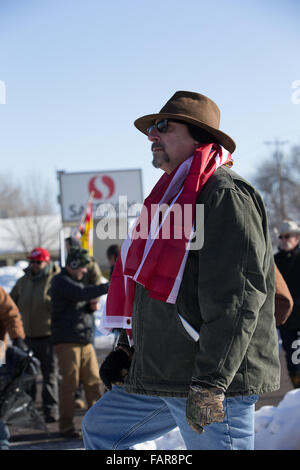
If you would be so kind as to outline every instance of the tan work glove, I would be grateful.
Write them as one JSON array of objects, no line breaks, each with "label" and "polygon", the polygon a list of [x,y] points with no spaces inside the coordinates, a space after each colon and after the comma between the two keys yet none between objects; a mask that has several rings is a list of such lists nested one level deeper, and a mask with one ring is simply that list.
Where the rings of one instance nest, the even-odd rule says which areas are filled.
[{"label": "tan work glove", "polygon": [[206,388],[199,385],[191,385],[187,400],[186,413],[187,422],[195,432],[200,434],[204,431],[203,427],[214,422],[222,422],[225,416],[223,407],[223,403],[225,396],[222,390],[216,387],[212,387]]}]

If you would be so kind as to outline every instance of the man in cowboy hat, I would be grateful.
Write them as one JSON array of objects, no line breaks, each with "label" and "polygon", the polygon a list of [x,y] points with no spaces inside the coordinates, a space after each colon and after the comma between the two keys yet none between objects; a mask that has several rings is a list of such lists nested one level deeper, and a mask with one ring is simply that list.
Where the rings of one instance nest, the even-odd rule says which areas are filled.
[{"label": "man in cowboy hat", "polygon": [[299,246],[300,234],[300,228],[295,221],[289,220],[284,220],[281,224],[279,230],[279,250],[275,257],[275,261],[288,287],[294,302],[294,306],[291,314],[283,326],[279,327],[283,348],[286,354],[286,360],[288,372],[294,388],[300,388],[300,363],[298,359],[297,350],[299,348],[300,330],[300,250]]},{"label": "man in cowboy hat", "polygon": [[[235,142],[219,128],[220,110],[212,100],[198,93],[180,91],[175,93],[159,113],[145,116],[136,120],[134,125],[150,139],[154,166],[163,170],[164,174],[146,199],[139,219],[131,235],[124,242],[112,275],[103,327],[123,327],[116,350],[110,353],[100,368],[100,374],[109,391],[86,414],[82,426],[86,449],[127,449],[135,444],[157,438],[178,426],[187,449],[254,449],[254,405],[260,394],[277,390],[280,384],[280,370],[274,312],[274,263],[265,210],[261,197],[251,185],[227,167],[232,164],[231,154],[235,149]],[[181,225],[186,229],[183,237],[161,238],[167,219],[174,207],[195,214],[198,204],[204,205],[204,220],[181,218]],[[201,248],[191,249],[193,237],[198,235],[204,230],[204,242]],[[151,225],[144,240],[134,236],[145,221]],[[163,220],[159,213],[160,205],[166,205]],[[180,225],[178,220],[171,226],[175,229]]]}]

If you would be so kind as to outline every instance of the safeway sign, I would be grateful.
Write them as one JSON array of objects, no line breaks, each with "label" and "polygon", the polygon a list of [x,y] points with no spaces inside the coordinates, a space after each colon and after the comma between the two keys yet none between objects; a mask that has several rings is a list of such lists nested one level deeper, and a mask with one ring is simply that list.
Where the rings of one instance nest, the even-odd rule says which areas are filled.
[{"label": "safeway sign", "polygon": [[78,222],[84,211],[91,193],[93,193],[93,212],[95,215],[100,204],[110,204],[114,206],[117,212],[120,199],[123,196],[127,196],[128,206],[143,202],[142,175],[140,168],[132,170],[123,170],[99,172],[69,173],[62,171],[58,172],[58,176],[60,184],[60,199],[63,222]]}]

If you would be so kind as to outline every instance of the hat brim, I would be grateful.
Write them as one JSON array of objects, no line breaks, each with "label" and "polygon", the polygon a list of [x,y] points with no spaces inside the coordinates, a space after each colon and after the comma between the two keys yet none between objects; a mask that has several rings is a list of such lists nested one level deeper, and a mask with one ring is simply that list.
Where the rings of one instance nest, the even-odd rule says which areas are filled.
[{"label": "hat brim", "polygon": [[295,235],[300,235],[300,229],[297,229],[293,230],[289,230],[280,232],[280,235],[284,234]]},{"label": "hat brim", "polygon": [[236,150],[236,145],[232,138],[223,132],[208,125],[198,120],[192,118],[183,114],[163,113],[152,114],[143,116],[135,120],[134,124],[137,129],[146,135],[148,135],[147,130],[153,123],[157,118],[166,119],[174,119],[183,121],[188,123],[193,124],[207,131],[218,139],[218,142],[232,154]]}]

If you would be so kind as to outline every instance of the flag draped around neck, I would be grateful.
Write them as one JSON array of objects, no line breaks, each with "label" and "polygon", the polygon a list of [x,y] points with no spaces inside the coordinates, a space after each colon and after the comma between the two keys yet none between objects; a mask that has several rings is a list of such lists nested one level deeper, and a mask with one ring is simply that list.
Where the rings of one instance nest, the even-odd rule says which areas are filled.
[{"label": "flag draped around neck", "polygon": [[232,164],[231,154],[218,144],[207,144],[197,148],[193,156],[184,161],[169,174],[165,173],[159,180],[149,195],[145,200],[139,217],[122,245],[111,279],[106,305],[106,310],[102,318],[100,329],[103,333],[107,333],[114,328],[121,328],[126,329],[129,341],[132,346],[132,331],[131,322],[136,283],[143,285],[151,297],[164,302],[175,304],[180,286],[191,242],[195,234],[194,227],[197,197],[205,184],[219,166]]}]

